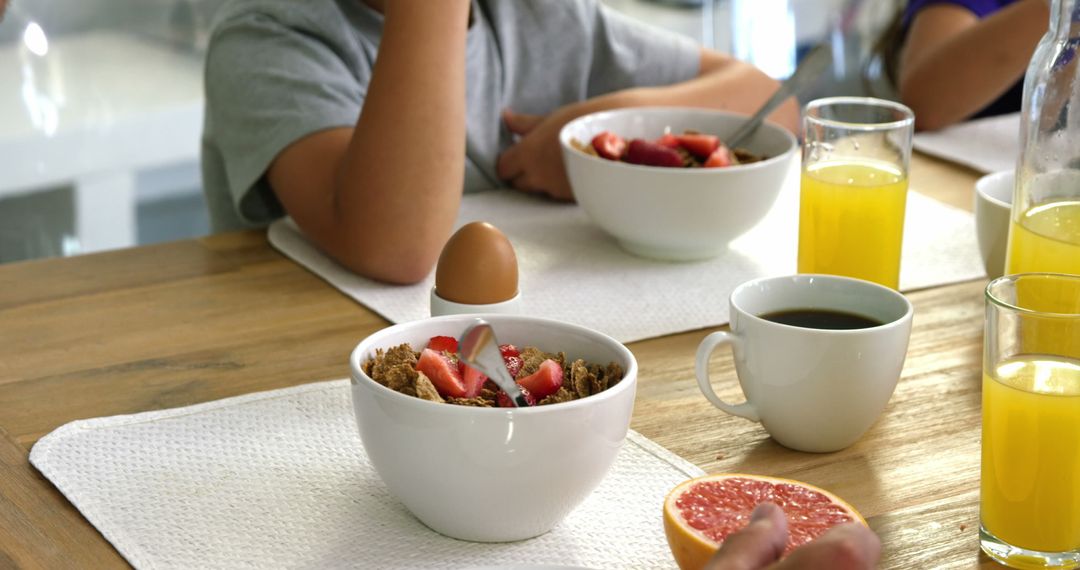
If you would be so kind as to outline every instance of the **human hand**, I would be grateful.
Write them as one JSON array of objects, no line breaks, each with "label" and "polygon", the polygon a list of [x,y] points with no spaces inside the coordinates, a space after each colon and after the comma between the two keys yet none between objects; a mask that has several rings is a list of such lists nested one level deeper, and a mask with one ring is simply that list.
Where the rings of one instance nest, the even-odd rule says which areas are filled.
[{"label": "human hand", "polygon": [[786,570],[799,569],[858,570],[874,568],[880,556],[880,540],[870,529],[859,523],[849,523],[835,527],[811,542],[792,551],[786,559],[779,561],[788,539],[787,521],[781,508],[771,503],[762,503],[753,511],[750,523],[743,529],[727,538],[717,553],[706,566],[706,570]]},{"label": "human hand", "polygon": [[520,137],[518,141],[500,155],[497,164],[497,175],[516,189],[529,192],[546,194],[558,200],[570,201],[574,199],[565,171],[558,136],[560,129],[568,121],[557,112],[547,116],[520,114],[506,109],[503,113],[503,119],[510,131]]}]

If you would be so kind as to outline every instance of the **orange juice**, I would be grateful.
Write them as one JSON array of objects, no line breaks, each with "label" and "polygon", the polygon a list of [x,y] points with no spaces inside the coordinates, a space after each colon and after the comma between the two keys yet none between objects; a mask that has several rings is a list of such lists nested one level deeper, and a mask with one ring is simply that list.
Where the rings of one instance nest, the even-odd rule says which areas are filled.
[{"label": "orange juice", "polygon": [[1004,360],[983,374],[983,401],[981,521],[985,529],[1008,544],[1026,549],[1047,552],[1063,552],[1080,548],[1080,360],[1040,355]]},{"label": "orange juice", "polygon": [[1006,267],[1006,273],[1045,272],[1080,274],[1080,201],[1046,203],[1033,207],[1022,214],[1019,221],[1013,220],[1010,231]]},{"label": "orange juice", "polygon": [[908,181],[902,170],[894,164],[868,160],[818,162],[807,166],[802,173],[799,227],[798,267],[799,273],[824,273],[854,277],[876,282],[892,288],[898,288],[901,246]]},{"label": "orange juice", "polygon": [[[1042,272],[1070,273],[1080,275],[1080,201],[1050,202],[1036,206],[1023,213],[1018,221],[1012,222],[1006,265],[1007,273]],[[1022,340],[1022,350],[1027,353],[1054,353],[1080,358],[1080,332],[1075,324],[1049,320],[1027,323]],[[1054,287],[1047,283],[1034,282],[1017,289],[1017,301],[1026,308],[1042,312],[1059,313],[1080,313],[1080,292],[1071,286]]]}]

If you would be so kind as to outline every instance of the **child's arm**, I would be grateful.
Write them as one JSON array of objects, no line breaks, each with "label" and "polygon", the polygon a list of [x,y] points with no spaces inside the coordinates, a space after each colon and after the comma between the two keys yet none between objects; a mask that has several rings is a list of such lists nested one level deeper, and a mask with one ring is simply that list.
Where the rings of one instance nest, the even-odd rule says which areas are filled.
[{"label": "child's arm", "polygon": [[[702,50],[700,68],[697,78],[670,86],[628,89],[562,107],[546,117],[525,116],[507,112],[505,118],[510,129],[523,137],[499,157],[498,175],[516,188],[525,191],[545,193],[557,199],[569,200],[573,198],[564,170],[558,136],[560,128],[574,118],[597,111],[621,107],[666,105],[707,107],[751,114],[778,88],[779,83],[751,65],[709,50]],[[771,114],[768,118],[796,133],[799,128],[799,111],[797,102],[793,97]]]},{"label": "child's arm", "polygon": [[465,152],[465,47],[469,0],[389,0],[385,5],[383,36],[357,127],[325,130],[300,139],[281,152],[268,169],[268,179],[278,199],[301,228],[322,249],[355,273],[390,282],[405,283],[417,282],[428,274],[452,229],[460,204]]},{"label": "child's arm", "polygon": [[916,129],[937,129],[967,118],[995,100],[1022,77],[1038,41],[1047,29],[1048,13],[1046,0],[1020,0],[980,20],[971,11],[955,5],[939,4],[925,8],[915,16],[900,56],[899,88],[901,100],[915,111]]}]

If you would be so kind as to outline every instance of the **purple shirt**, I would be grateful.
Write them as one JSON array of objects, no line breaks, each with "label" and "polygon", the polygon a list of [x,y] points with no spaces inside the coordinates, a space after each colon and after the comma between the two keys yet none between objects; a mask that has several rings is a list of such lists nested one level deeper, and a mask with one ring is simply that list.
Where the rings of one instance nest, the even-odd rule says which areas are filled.
[{"label": "purple shirt", "polygon": [[905,27],[909,25],[915,14],[924,8],[936,4],[952,4],[969,10],[975,14],[980,19],[1002,8],[1015,2],[1017,0],[910,0],[907,5],[904,14],[904,23]]},{"label": "purple shirt", "polygon": [[[969,10],[981,19],[1015,2],[1017,0],[910,0],[905,9],[903,17],[904,36],[916,14],[923,9],[935,4],[952,4]],[[1023,86],[1023,79],[1018,81],[997,99],[976,113],[970,118],[975,118],[998,115],[1019,111],[1021,106]]]}]

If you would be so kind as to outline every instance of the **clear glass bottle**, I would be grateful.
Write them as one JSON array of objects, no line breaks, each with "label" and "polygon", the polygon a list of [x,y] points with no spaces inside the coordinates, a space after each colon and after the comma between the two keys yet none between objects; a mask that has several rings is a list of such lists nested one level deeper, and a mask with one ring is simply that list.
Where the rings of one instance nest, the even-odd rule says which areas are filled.
[{"label": "clear glass bottle", "polygon": [[1021,153],[1018,164],[1005,273],[1048,272],[1080,274],[1080,66],[1077,50],[1080,46],[1080,0],[1052,0],[1049,29],[1037,46],[1025,77],[1021,119]]}]

